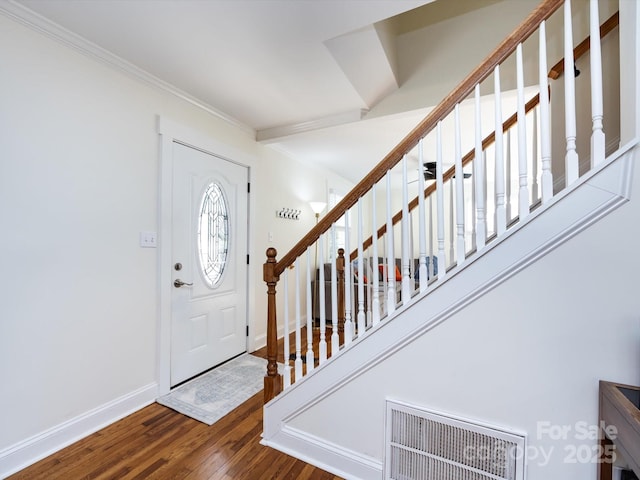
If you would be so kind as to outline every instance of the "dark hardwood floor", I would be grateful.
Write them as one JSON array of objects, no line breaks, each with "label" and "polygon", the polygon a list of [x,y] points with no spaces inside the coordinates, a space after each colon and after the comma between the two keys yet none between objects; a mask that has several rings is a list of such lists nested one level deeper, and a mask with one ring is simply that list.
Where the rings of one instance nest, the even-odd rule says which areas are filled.
[{"label": "dark hardwood floor", "polygon": [[[10,480],[44,479],[51,480],[128,479],[250,480],[277,479],[306,480],[340,480],[340,478],[259,443],[262,430],[263,393],[260,392],[213,425],[209,426],[155,403],[81,440],[10,477]],[[254,353],[264,358],[266,350],[262,349]]]}]

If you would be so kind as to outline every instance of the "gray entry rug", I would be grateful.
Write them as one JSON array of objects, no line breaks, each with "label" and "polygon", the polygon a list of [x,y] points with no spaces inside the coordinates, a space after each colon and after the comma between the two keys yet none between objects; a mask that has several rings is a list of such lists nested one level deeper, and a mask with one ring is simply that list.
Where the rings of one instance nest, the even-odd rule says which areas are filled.
[{"label": "gray entry rug", "polygon": [[189,381],[173,390],[168,394],[158,398],[157,402],[204,423],[211,425],[238,406],[263,389],[263,381],[266,371],[267,360],[248,354],[243,354]]}]

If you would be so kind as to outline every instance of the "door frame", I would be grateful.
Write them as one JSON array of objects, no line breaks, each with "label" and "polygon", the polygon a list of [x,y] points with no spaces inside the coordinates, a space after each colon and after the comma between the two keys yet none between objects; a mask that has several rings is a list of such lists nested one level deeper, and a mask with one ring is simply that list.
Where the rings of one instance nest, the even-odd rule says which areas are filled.
[{"label": "door frame", "polygon": [[[233,147],[220,142],[203,133],[172,121],[163,116],[157,116],[157,132],[159,136],[158,205],[157,298],[157,338],[156,379],[158,386],[158,397],[170,392],[171,311],[172,273],[171,267],[172,255],[172,187],[173,165],[173,143],[178,142],[184,145],[247,168],[248,181],[251,182],[251,172],[254,159]],[[249,334],[255,329],[251,321],[255,313],[255,304],[248,299],[254,298],[255,282],[251,281],[251,264],[247,268],[247,323]],[[254,195],[248,195],[247,248],[250,258],[254,258],[251,226],[254,222]],[[247,336],[247,351],[251,348],[253,342]]]}]

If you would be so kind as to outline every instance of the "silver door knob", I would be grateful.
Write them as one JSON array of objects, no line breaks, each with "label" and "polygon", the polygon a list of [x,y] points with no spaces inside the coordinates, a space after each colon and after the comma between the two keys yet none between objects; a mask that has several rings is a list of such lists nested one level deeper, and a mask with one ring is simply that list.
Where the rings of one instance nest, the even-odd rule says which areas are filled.
[{"label": "silver door knob", "polygon": [[173,283],[176,288],[179,288],[183,286],[191,286],[194,284],[192,283],[186,283],[179,279],[176,279]]}]

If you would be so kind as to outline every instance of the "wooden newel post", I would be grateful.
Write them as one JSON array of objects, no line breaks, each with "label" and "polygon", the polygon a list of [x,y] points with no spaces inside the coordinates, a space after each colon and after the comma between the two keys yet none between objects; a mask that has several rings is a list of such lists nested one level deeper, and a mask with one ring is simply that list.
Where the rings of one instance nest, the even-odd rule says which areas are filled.
[{"label": "wooden newel post", "polygon": [[344,254],[345,252],[343,248],[338,248],[338,256],[336,260],[337,282],[337,295],[338,317],[338,332],[344,332],[345,312],[345,259]]},{"label": "wooden newel post", "polygon": [[266,252],[267,260],[263,266],[263,277],[267,287],[268,302],[267,305],[267,370],[264,380],[264,402],[266,403],[279,394],[282,390],[282,376],[278,374],[277,359],[277,326],[276,303],[276,287],[279,277],[275,272],[276,258],[277,252],[275,248],[268,248]]}]

